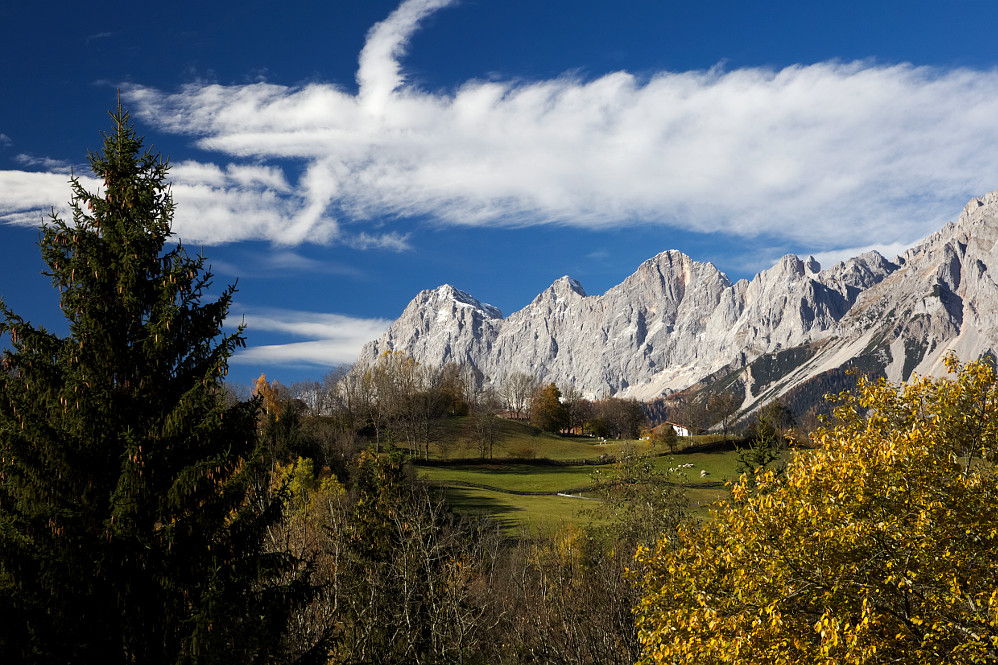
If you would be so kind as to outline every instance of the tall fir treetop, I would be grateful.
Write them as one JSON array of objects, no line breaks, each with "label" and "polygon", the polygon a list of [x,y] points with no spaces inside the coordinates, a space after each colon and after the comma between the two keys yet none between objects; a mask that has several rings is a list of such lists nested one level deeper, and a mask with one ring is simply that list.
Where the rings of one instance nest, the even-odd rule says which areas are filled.
[{"label": "tall fir treetop", "polygon": [[69,224],[54,214],[42,230],[39,246],[70,326],[65,339],[30,325],[0,302],[0,333],[10,337],[0,374],[0,662],[250,662],[260,660],[280,646],[281,616],[295,606],[290,597],[294,562],[279,554],[264,554],[261,545],[268,525],[280,518],[280,505],[253,491],[266,485],[263,449],[256,430],[256,402],[225,405],[222,380],[231,354],[243,343],[242,330],[223,336],[222,328],[235,286],[229,286],[214,301],[201,302],[212,282],[203,256],[190,257],[179,243],[168,248],[174,205],[167,180],[168,162],[145,150],[126,113],[116,110],[101,152],[89,154],[92,170],[104,183],[98,192],[88,192],[78,178],[71,179],[73,221]]}]

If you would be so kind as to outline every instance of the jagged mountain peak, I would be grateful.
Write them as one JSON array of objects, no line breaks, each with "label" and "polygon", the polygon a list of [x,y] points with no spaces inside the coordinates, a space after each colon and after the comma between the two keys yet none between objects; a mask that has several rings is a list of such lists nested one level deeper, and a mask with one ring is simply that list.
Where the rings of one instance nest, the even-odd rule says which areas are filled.
[{"label": "jagged mountain peak", "polygon": [[566,275],[556,280],[546,289],[537,295],[528,307],[520,312],[530,311],[532,316],[541,315],[555,311],[562,311],[577,303],[587,297],[585,291],[578,281]]},{"label": "jagged mountain peak", "polygon": [[673,249],[667,249],[646,260],[639,266],[638,271],[645,267],[656,266],[664,264],[674,264],[694,261],[691,257],[679,250]]},{"label": "jagged mountain peak", "polygon": [[972,198],[965,206],[961,214],[961,219],[972,216],[976,212],[980,211],[981,208],[989,208],[993,210],[998,204],[998,189],[979,197]]},{"label": "jagged mountain peak", "polygon": [[650,271],[667,272],[681,274],[690,274],[696,270],[719,271],[711,262],[701,262],[694,259],[680,250],[670,249],[661,252],[643,262],[637,269],[634,274]]},{"label": "jagged mountain peak", "polygon": [[796,254],[788,253],[781,258],[779,265],[783,271],[801,275],[805,274],[805,263]]},{"label": "jagged mountain peak", "polygon": [[817,259],[789,254],[751,279],[733,283],[712,264],[699,262],[677,250],[666,250],[641,263],[622,283],[597,296],[588,296],[578,281],[564,275],[525,307],[503,319],[501,312],[448,285],[418,295],[383,338],[366,346],[359,362],[370,362],[388,348],[410,352],[419,362],[440,363],[452,360],[473,365],[487,381],[498,383],[514,371],[527,371],[541,380],[573,385],[588,395],[613,394],[649,398],[694,385],[708,377],[729,377],[726,387],[742,386],[746,408],[863,357],[863,363],[893,380],[906,379],[915,371],[925,374],[936,370],[941,353],[951,347],[968,361],[998,346],[998,284],[988,269],[998,265],[998,191],[970,201],[959,218],[891,262],[874,250],[823,269]]},{"label": "jagged mountain peak", "polygon": [[892,273],[900,267],[898,263],[887,260],[882,254],[875,250],[871,250],[844,261],[839,261],[830,267],[818,273],[817,279],[826,284],[840,284],[859,289],[865,289],[880,281],[884,276]]},{"label": "jagged mountain peak", "polygon": [[549,292],[561,296],[571,296],[588,297],[580,282],[570,276],[566,275],[556,280],[552,284],[545,292]]},{"label": "jagged mountain peak", "polygon": [[[766,280],[792,279],[796,280],[810,275],[817,271],[808,270],[808,265],[798,255],[789,253],[782,256],[777,263],[771,267],[756,274],[754,281],[761,279]],[[817,264],[816,259],[813,264]]]},{"label": "jagged mountain peak", "polygon": [[561,288],[565,288],[574,293],[583,297],[587,296],[586,292],[579,281],[567,275],[560,278],[555,283]]},{"label": "jagged mountain peak", "polygon": [[419,293],[410,304],[422,307],[433,305],[448,307],[455,305],[461,307],[470,307],[481,312],[485,316],[492,319],[502,319],[503,315],[500,309],[492,305],[481,302],[466,292],[456,288],[449,284],[445,284],[433,289],[425,290]]},{"label": "jagged mountain peak", "polygon": [[695,283],[712,283],[720,288],[729,288],[731,284],[726,275],[711,263],[697,261],[681,251],[672,249],[664,251],[640,264],[637,269],[620,284],[610,289],[607,294],[617,291],[629,292],[636,291],[644,293],[646,297],[663,297],[675,302],[682,300],[689,285]]}]

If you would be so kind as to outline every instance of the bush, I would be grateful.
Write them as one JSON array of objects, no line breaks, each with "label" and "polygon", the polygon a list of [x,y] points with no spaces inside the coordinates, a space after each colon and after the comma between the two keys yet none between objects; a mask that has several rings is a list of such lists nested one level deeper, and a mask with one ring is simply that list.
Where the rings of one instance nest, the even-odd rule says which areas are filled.
[{"label": "bush", "polygon": [[511,450],[510,454],[513,458],[525,460],[530,459],[534,459],[536,456],[536,450],[532,446],[526,445],[521,445]]}]

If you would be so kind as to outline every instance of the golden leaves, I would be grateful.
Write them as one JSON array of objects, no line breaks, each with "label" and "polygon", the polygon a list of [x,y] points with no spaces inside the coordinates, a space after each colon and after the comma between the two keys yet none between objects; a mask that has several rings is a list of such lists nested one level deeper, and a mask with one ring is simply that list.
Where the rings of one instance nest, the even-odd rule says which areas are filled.
[{"label": "golden leaves", "polygon": [[984,662],[998,658],[998,475],[992,461],[998,417],[994,370],[984,363],[960,364],[950,358],[955,379],[920,379],[905,387],[863,379],[854,393],[840,396],[838,425],[819,434],[820,449],[798,454],[781,477],[760,473],[758,487],[750,492],[744,478],[732,488],[731,505],[716,507],[711,522],[683,527],[678,548],[670,548],[664,539],[654,550],[641,549],[636,558],[643,568],[642,597],[636,609],[644,654],[641,662],[763,663]]}]

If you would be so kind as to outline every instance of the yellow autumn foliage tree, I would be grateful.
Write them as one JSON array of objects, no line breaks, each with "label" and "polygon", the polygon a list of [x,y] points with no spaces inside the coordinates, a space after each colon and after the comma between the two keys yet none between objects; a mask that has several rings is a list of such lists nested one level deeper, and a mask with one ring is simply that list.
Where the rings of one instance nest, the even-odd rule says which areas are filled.
[{"label": "yellow autumn foliage tree", "polygon": [[273,415],[275,420],[279,420],[284,408],[285,400],[281,397],[282,388],[281,384],[275,379],[272,383],[268,383],[264,372],[253,383],[252,395],[259,396],[262,400],[263,413],[268,416]]},{"label": "yellow autumn foliage tree", "polygon": [[841,395],[837,425],[819,433],[820,449],[798,453],[782,476],[761,471],[752,490],[745,477],[733,488],[731,504],[716,509],[710,521],[681,527],[676,540],[663,538],[655,548],[639,550],[641,597],[636,609],[643,663],[764,663],[768,664],[953,663],[998,662],[998,476],[995,465],[998,400],[995,372],[985,361],[961,365],[952,357],[947,361],[953,378],[923,379],[902,387],[862,379],[854,393]]}]

